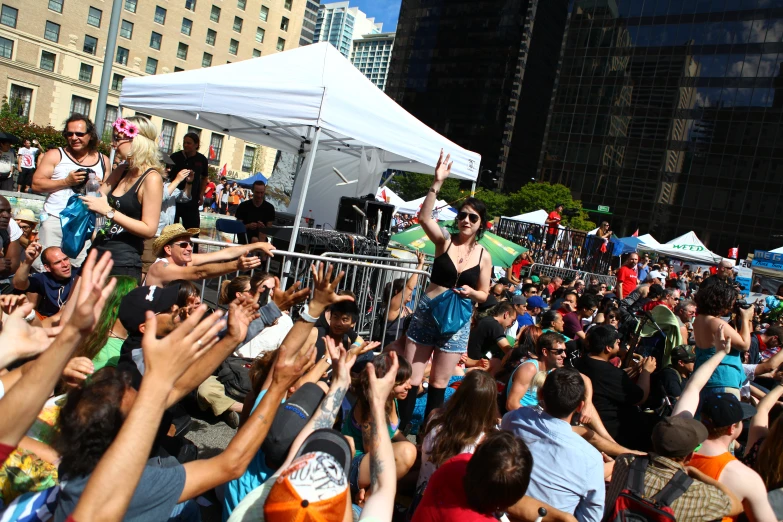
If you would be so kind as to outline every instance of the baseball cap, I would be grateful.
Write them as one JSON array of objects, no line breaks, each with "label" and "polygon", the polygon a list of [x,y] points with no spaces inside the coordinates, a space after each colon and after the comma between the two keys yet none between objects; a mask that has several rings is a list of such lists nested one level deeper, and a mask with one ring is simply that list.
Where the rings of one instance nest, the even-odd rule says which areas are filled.
[{"label": "baseball cap", "polygon": [[151,311],[157,314],[170,310],[177,302],[179,289],[178,283],[164,287],[152,286],[142,286],[132,290],[121,300],[118,316],[121,323],[131,337],[140,336],[139,326],[144,324],[146,312]]},{"label": "baseball cap", "polygon": [[547,307],[545,301],[540,296],[534,295],[527,299],[527,304],[528,308],[534,308],[538,307],[543,309]]},{"label": "baseball cap", "polygon": [[531,278],[532,282],[536,284],[539,284],[540,282],[540,277],[537,275],[532,275]]},{"label": "baseball cap", "polygon": [[349,487],[348,474],[350,469],[351,453],[347,441],[339,432],[331,429],[321,429],[313,432],[305,441],[291,465],[281,473],[272,486],[265,501],[263,510],[265,522],[288,522],[296,520],[306,522],[341,522],[349,505]]},{"label": "baseball cap", "polygon": [[716,393],[703,400],[701,411],[701,419],[703,423],[713,428],[721,428],[733,425],[742,420],[751,418],[756,412],[756,408],[746,403],[741,402],[736,396],[728,393]]},{"label": "baseball cap", "polygon": [[265,463],[268,468],[276,470],[284,463],[293,442],[318,407],[325,394],[321,388],[314,383],[305,383],[279,408],[261,448],[265,456]]},{"label": "baseball cap", "polygon": [[651,440],[655,453],[665,457],[683,457],[694,451],[698,445],[707,439],[708,431],[702,423],[695,420],[683,417],[666,417],[657,423],[652,432]]},{"label": "baseball cap", "polygon": [[678,361],[687,362],[693,362],[697,359],[694,351],[692,347],[685,345],[674,347],[670,355],[672,362]]},{"label": "baseball cap", "polygon": [[522,295],[514,295],[512,299],[512,304],[515,305],[524,305],[526,304],[528,300]]}]

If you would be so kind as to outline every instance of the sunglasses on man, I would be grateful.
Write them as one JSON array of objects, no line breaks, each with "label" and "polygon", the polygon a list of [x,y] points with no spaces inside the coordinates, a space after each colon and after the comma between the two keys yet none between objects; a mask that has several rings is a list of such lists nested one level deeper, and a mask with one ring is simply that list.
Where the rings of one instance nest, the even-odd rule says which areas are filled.
[{"label": "sunglasses on man", "polygon": [[469,218],[470,222],[473,224],[477,223],[479,221],[480,217],[478,214],[470,213],[464,211],[460,211],[457,215],[457,220],[460,221],[465,220],[463,219]]},{"label": "sunglasses on man", "polygon": [[63,133],[63,134],[66,138],[75,136],[80,138],[85,136],[89,133],[85,132],[67,131]]}]

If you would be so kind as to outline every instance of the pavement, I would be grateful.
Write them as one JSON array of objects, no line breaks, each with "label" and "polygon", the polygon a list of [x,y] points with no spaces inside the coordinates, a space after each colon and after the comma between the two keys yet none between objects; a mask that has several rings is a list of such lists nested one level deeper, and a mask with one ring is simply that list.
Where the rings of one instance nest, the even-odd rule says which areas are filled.
[{"label": "pavement", "polygon": [[[200,418],[193,417],[193,421],[190,431],[186,434],[186,438],[193,442],[199,448],[199,459],[207,459],[215,456],[222,452],[237,432],[223,422],[209,415],[205,414]],[[222,507],[213,491],[203,494],[201,512],[202,522],[222,522]],[[208,500],[212,505],[203,507],[204,499]]]}]

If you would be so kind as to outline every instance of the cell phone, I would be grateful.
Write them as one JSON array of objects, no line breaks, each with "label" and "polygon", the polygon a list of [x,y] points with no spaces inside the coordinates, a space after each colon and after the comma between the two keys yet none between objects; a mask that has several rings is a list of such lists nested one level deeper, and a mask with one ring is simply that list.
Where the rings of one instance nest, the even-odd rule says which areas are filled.
[{"label": "cell phone", "polygon": [[260,295],[258,304],[261,306],[265,306],[269,302],[270,296],[270,288],[266,287],[265,289]]}]

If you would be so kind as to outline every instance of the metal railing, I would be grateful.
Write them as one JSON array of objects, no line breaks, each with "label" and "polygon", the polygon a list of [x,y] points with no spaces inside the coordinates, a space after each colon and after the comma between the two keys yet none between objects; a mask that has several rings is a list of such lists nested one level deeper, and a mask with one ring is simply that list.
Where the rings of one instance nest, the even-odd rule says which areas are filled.
[{"label": "metal railing", "polygon": [[616,286],[616,277],[603,274],[598,274],[582,270],[578,270],[537,263],[535,263],[526,268],[528,276],[536,275],[550,277],[550,278],[559,277],[563,279],[578,279],[584,281],[586,286],[594,279],[601,283],[614,287]]}]

